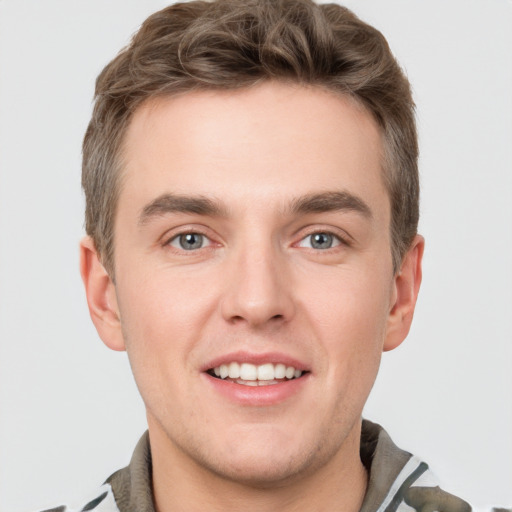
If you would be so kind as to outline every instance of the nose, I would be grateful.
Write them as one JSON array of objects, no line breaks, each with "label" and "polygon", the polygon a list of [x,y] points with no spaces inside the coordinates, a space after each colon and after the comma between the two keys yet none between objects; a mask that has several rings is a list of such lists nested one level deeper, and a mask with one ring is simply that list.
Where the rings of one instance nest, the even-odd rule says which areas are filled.
[{"label": "nose", "polygon": [[285,323],[291,319],[295,311],[290,274],[285,255],[268,243],[265,247],[247,247],[232,256],[227,265],[224,293],[221,302],[221,311],[225,320],[231,323],[244,323],[252,327],[261,327]]}]

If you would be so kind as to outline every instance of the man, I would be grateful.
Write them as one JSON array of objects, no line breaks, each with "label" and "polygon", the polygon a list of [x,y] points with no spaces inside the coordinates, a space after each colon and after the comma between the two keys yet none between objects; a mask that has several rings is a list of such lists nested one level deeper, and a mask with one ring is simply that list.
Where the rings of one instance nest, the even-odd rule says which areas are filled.
[{"label": "man", "polygon": [[381,34],[340,6],[318,6],[308,1],[227,1],[179,3],[149,17],[128,47],[108,65],[97,80],[95,110],[84,140],[83,186],[86,194],[86,237],[81,246],[81,270],[92,320],[107,347],[126,351],[147,411],[148,431],[137,446],[130,466],[113,474],[84,510],[110,511],[287,510],[471,510],[466,502],[438,488],[425,463],[396,447],[382,428],[361,420],[362,410],[376,376],[382,351],[396,348],[408,334],[421,281],[422,237],[417,234],[418,210],[417,144],[411,90]]}]

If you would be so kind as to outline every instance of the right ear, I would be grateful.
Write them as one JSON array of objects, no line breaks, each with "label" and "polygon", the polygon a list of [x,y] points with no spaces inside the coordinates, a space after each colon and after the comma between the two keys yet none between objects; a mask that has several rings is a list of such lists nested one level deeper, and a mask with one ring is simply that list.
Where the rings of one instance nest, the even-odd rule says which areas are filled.
[{"label": "right ear", "polygon": [[119,309],[117,301],[115,285],[102,264],[94,243],[90,236],[85,236],[80,243],[80,270],[85,289],[90,316],[100,337],[107,346],[113,350],[120,351],[125,350],[125,345],[122,333]]}]

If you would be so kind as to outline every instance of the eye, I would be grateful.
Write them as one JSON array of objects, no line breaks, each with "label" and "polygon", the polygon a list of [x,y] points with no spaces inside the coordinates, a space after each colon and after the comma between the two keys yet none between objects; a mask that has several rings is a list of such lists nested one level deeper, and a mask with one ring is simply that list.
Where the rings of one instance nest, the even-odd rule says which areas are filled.
[{"label": "eye", "polygon": [[340,239],[336,236],[330,233],[326,232],[317,232],[309,235],[304,238],[299,242],[298,246],[320,250],[326,250],[337,246],[342,243]]},{"label": "eye", "polygon": [[191,232],[189,233],[183,233],[174,237],[169,241],[169,245],[178,249],[189,251],[197,250],[205,247],[209,246],[211,242],[206,236],[199,233]]}]

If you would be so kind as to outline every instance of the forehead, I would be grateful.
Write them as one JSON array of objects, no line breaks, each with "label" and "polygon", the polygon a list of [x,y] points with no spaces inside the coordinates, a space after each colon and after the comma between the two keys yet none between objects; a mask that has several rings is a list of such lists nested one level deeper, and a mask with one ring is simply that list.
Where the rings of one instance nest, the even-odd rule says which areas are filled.
[{"label": "forehead", "polygon": [[[380,131],[372,117],[352,99],[319,88],[268,82],[251,88],[234,91],[202,91],[150,100],[136,111],[126,134],[123,152],[124,167],[122,187],[142,201],[163,192],[210,195],[242,202],[285,198],[296,195],[349,188],[363,190],[372,202],[387,200],[382,177],[382,143]],[[126,195],[122,189],[120,200]]]}]

